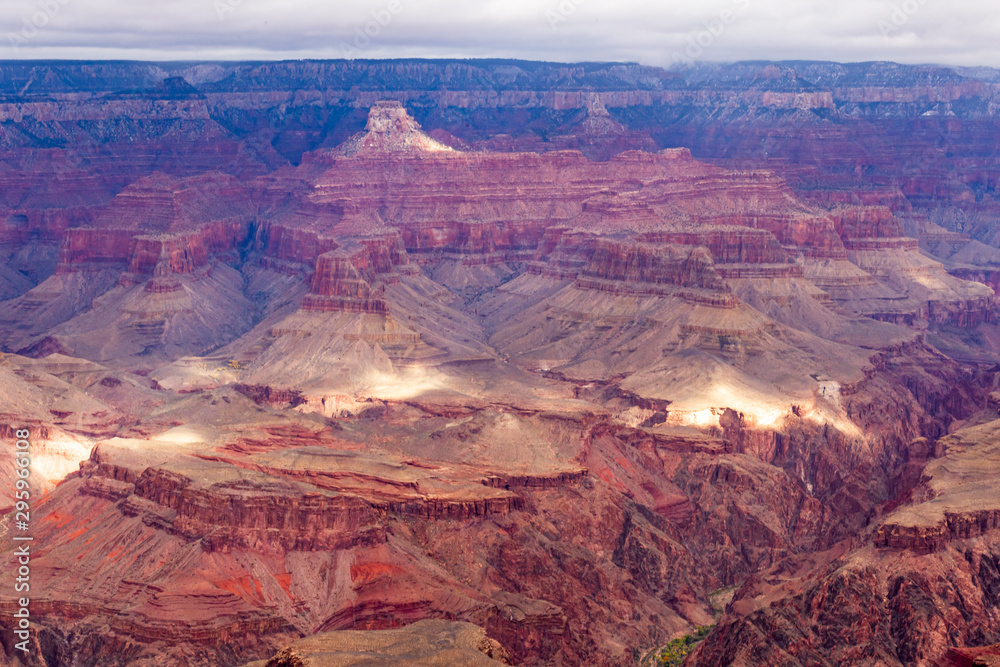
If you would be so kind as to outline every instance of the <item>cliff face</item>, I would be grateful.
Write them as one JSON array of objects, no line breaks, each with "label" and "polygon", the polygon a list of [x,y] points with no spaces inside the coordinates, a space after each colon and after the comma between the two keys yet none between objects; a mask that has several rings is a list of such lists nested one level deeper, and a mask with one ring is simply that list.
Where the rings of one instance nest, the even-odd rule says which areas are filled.
[{"label": "cliff face", "polygon": [[[42,591],[37,612],[47,653],[86,664],[123,665],[136,658],[176,660],[194,648],[207,664],[234,664],[270,656],[297,636],[347,629],[381,629],[446,614],[480,625],[520,664],[543,664],[557,658],[626,665],[633,654],[612,647],[623,638],[632,646],[661,644],[690,624],[705,625],[713,616],[701,592],[736,585],[786,558],[807,557],[857,530],[863,517],[836,511],[847,504],[869,509],[884,498],[885,472],[867,467],[869,452],[805,420],[779,433],[750,426],[733,410],[720,417],[720,429],[700,434],[624,426],[619,419],[588,414],[519,414],[513,410],[414,403],[385,403],[377,420],[367,415],[336,421],[342,430],[332,431],[294,413],[271,411],[247,429],[249,402],[232,391],[188,398],[163,414],[169,421],[186,414],[189,425],[214,414],[212,441],[181,426],[147,439],[110,439],[100,443],[87,463],[41,504],[38,539],[51,547],[34,560],[33,579]],[[908,401],[912,411],[934,411],[933,398]],[[639,604],[640,618],[620,616],[617,608]],[[479,436],[486,447],[473,454],[464,443]],[[354,434],[365,448],[341,438]],[[873,391],[865,381],[854,395]]]},{"label": "cliff face", "polygon": [[670,246],[631,245],[602,241],[598,241],[581,272],[582,276],[632,283],[646,283],[721,289],[724,283],[711,271],[710,258],[707,252],[676,250]]},{"label": "cliff face", "polygon": [[[766,596],[777,592],[778,580],[766,576],[745,586],[731,605],[731,611],[691,659],[695,664],[717,664],[749,659],[784,660],[787,664],[860,665],[876,662],[891,665],[934,664],[945,655],[944,644],[957,643],[979,646],[995,642],[998,632],[993,618],[996,608],[995,590],[997,566],[995,539],[957,546],[935,557],[888,557],[862,550],[835,560],[825,568],[821,580],[814,582],[795,580],[787,583],[776,601],[768,603]],[[731,621],[738,609],[743,619]],[[836,647],[831,650],[818,650],[824,644]],[[950,655],[963,655],[965,650],[954,650]]]},{"label": "cliff face", "polygon": [[[845,542],[820,556],[807,575],[784,576],[775,569],[748,580],[729,605],[719,627],[697,651],[695,664],[726,663],[753,655],[776,661],[778,654],[786,655],[797,664],[868,664],[875,659],[893,665],[952,663],[968,653],[960,648],[944,654],[943,645],[978,646],[995,642],[1000,629],[994,619],[997,610],[998,550],[995,434],[999,424],[994,421],[960,430],[938,441],[932,450],[924,438],[910,443],[908,456],[924,471],[920,479],[913,479],[914,470],[904,474],[914,486],[907,491],[908,500],[890,504],[888,514],[865,532],[865,539]],[[817,642],[829,642],[836,647],[831,655],[815,650]],[[859,640],[845,641],[844,633],[862,633]]]},{"label": "cliff face", "polygon": [[218,485],[208,492],[190,488],[192,480],[163,470],[146,469],[133,483],[115,484],[105,479],[99,468],[82,489],[82,493],[116,501],[123,499],[118,506],[123,515],[141,518],[143,522],[191,540],[201,540],[204,551],[241,549],[268,552],[331,550],[382,542],[386,539],[370,507],[350,499],[335,500],[314,496],[284,498],[279,495],[282,489],[263,489],[251,483]]}]

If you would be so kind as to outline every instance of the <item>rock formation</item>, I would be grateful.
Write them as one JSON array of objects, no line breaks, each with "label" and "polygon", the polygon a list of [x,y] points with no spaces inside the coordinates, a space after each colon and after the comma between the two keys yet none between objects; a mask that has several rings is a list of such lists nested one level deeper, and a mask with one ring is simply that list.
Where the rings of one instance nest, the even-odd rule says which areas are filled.
[{"label": "rock formation", "polygon": [[[967,71],[883,64],[705,64],[670,72],[636,65],[346,61],[257,64],[0,63],[0,433],[28,427],[34,435],[32,606],[38,665],[177,665],[420,664],[627,665],[696,627],[716,624],[689,664],[971,665],[996,645],[1000,506],[996,504],[1000,350],[994,300],[1000,281],[1000,236],[996,232],[996,84]],[[0,533],[12,531],[11,497],[0,497]],[[8,626],[17,602],[0,590],[0,619]],[[11,485],[10,453],[0,460],[0,483]],[[18,664],[8,642],[0,660]]]}]

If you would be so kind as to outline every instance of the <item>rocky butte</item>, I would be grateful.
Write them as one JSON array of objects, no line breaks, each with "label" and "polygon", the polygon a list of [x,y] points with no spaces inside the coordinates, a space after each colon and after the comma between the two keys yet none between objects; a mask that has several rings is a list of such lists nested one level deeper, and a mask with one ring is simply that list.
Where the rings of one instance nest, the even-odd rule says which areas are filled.
[{"label": "rocky butte", "polygon": [[[32,656],[26,660],[3,635],[0,665],[30,666],[426,664],[647,665],[667,643],[712,625],[684,665],[976,665],[1000,653],[1000,347],[995,290],[1000,282],[996,72],[887,64],[741,63],[668,71],[635,65],[566,65],[495,61],[354,61],[250,64],[0,63],[0,433],[33,432]],[[0,559],[12,561],[14,450],[0,452]],[[0,617],[10,627],[18,600],[2,589]]]}]

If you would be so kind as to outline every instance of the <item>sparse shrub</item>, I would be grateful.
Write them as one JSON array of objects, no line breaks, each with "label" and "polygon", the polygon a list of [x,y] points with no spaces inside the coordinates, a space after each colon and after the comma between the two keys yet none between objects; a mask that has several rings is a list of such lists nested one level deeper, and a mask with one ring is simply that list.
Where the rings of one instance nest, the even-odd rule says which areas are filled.
[{"label": "sparse shrub", "polygon": [[719,349],[724,350],[730,347],[737,348],[737,341],[733,336],[724,334],[720,334],[718,337]]}]

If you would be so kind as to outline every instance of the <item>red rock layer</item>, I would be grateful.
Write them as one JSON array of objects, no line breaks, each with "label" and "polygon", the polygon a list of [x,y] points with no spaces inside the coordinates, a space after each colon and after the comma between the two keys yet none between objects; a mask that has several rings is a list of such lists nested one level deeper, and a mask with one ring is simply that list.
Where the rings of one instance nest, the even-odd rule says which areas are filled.
[{"label": "red rock layer", "polygon": [[303,310],[323,312],[343,311],[347,312],[387,314],[390,308],[382,297],[386,283],[398,282],[398,275],[391,273],[408,264],[408,257],[397,234],[390,234],[383,237],[362,239],[339,249],[324,253],[317,258],[310,294],[303,301]]},{"label": "red rock layer", "polygon": [[109,265],[125,265],[130,257],[132,244],[130,232],[124,230],[102,229],[75,229],[68,232],[59,252],[59,262],[57,272],[64,274],[79,271],[105,268]]},{"label": "red rock layer", "polygon": [[401,230],[403,243],[410,254],[418,255],[443,250],[461,255],[490,254],[513,254],[517,251],[533,250],[540,241],[546,227],[538,221],[516,222],[501,222],[482,224],[463,222],[450,223],[444,222],[407,224]]},{"label": "red rock layer", "polygon": [[957,267],[949,270],[949,274],[961,279],[981,283],[986,285],[992,288],[996,294],[1000,295],[1000,270],[966,267]]},{"label": "red rock layer", "polygon": [[760,264],[772,264],[787,263],[788,255],[774,235],[767,231],[742,227],[729,227],[727,228],[708,228],[703,231],[686,231],[656,232],[645,234],[640,238],[651,242],[686,245],[703,246],[709,248],[715,263]]},{"label": "red rock layer", "polygon": [[[94,453],[98,466],[94,476],[88,478],[82,489],[85,494],[120,502],[118,508],[124,515],[141,517],[144,523],[188,540],[201,540],[206,551],[241,549],[272,551],[342,549],[357,545],[377,544],[385,540],[384,531],[370,505],[355,497],[329,497],[317,493],[303,494],[292,487],[263,488],[248,482],[213,486],[207,491],[193,487],[191,478],[161,469],[149,468],[136,477],[131,471],[101,469],[99,451]],[[134,481],[117,480],[123,476]]]},{"label": "red rock layer", "polygon": [[311,267],[320,255],[340,247],[333,237],[321,235],[318,231],[291,227],[277,224],[263,226],[256,240],[257,245],[266,257],[273,258],[283,261],[307,264]]},{"label": "red rock layer", "polygon": [[247,240],[248,228],[247,224],[218,222],[204,225],[195,233],[166,235],[157,237],[143,236],[134,237],[127,267],[129,272],[144,275],[187,274],[207,265],[210,257],[232,252]]},{"label": "red rock layer", "polygon": [[834,223],[835,228],[843,240],[853,239],[896,238],[904,236],[903,225],[889,208],[884,206],[873,207],[869,206],[865,207],[856,206],[834,208],[829,215]]},{"label": "red rock layer", "polygon": [[878,548],[906,549],[918,553],[930,553],[941,550],[951,541],[971,539],[982,535],[989,531],[1000,529],[1000,510],[981,510],[962,513],[947,512],[943,523],[932,527],[907,526],[889,523],[880,526],[873,537],[873,542]]},{"label": "red rock layer", "polygon": [[687,248],[675,246],[618,242],[597,238],[594,243],[588,259],[581,269],[580,278],[594,278],[625,283],[642,283],[702,288],[725,291],[725,285],[714,270],[710,255],[702,248]]}]

